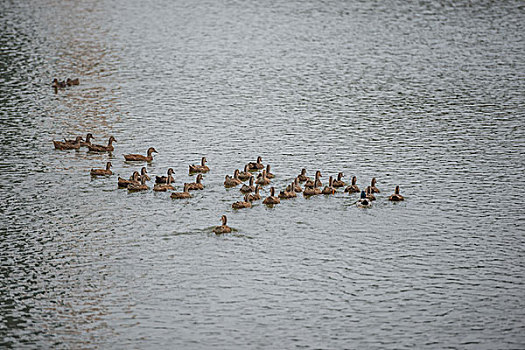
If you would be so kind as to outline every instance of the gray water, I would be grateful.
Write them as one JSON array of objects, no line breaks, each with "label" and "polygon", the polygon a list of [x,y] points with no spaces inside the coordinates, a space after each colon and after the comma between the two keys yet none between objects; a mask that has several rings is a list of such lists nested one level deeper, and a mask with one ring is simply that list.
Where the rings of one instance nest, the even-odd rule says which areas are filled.
[{"label": "gray water", "polygon": [[[395,2],[339,1],[43,1],[3,1],[0,5],[0,123],[0,204],[0,348],[141,348],[218,349],[467,348],[476,349],[525,348],[525,236],[524,183],[525,9],[522,1]],[[321,169],[323,183],[342,170],[348,182],[354,174],[363,188],[376,176],[381,193],[371,209],[355,208],[356,196],[338,192],[335,196],[299,197],[269,209],[259,202],[251,209],[233,211],[230,204],[241,198],[239,190],[223,188],[224,176],[260,155],[277,176],[272,183],[279,191],[305,167],[310,175]],[[192,180],[186,167],[206,155],[211,171],[204,178],[205,189],[188,200],[171,200],[168,193],[131,193],[117,189],[117,175],[128,177],[143,164],[125,163],[122,154],[143,153],[152,145],[159,152],[147,170],[154,176],[174,167],[177,190]],[[51,140],[93,132],[99,144],[112,135],[118,140],[112,155],[54,150]],[[53,78],[80,77],[80,85],[54,92],[50,85]],[[115,176],[92,179],[88,171],[109,161],[113,163]],[[225,213],[234,233],[218,237],[211,232]],[[406,202],[392,204],[386,199],[398,184]]]}]

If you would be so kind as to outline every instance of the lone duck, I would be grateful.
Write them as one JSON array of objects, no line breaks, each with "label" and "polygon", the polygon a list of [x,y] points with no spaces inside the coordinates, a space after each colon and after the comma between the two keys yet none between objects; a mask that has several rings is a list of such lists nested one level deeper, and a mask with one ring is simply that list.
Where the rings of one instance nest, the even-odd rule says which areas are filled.
[{"label": "lone duck", "polygon": [[126,188],[131,184],[140,184],[139,178],[140,180],[140,175],[136,170],[129,179],[130,180],[119,177],[118,178],[118,188]]},{"label": "lone duck", "polygon": [[298,180],[299,178],[299,182],[304,182],[310,180],[312,180],[307,176],[306,175],[306,169],[303,168],[301,171],[301,172],[297,177]]},{"label": "lone duck", "polygon": [[346,183],[342,180],[342,177],[345,175],[341,172],[339,172],[336,180],[333,181],[332,186],[335,188],[343,187]]},{"label": "lone duck", "polygon": [[261,174],[259,174],[255,183],[260,185],[262,186],[270,184],[270,182],[271,182],[269,178],[267,178],[266,170],[263,170]]},{"label": "lone duck", "polygon": [[203,177],[202,174],[198,174],[196,178],[196,182],[188,184],[188,190],[203,190],[204,188],[204,187],[201,181]]},{"label": "lone duck", "polygon": [[367,199],[369,199],[371,201],[377,200],[376,199],[373,193],[372,192],[371,186],[368,186],[365,191],[366,191],[366,195]]},{"label": "lone duck", "polygon": [[138,154],[132,154],[124,155],[125,160],[128,161],[142,161],[151,162],[153,159],[152,152],[159,153],[152,147],[150,147],[147,151],[147,156],[145,156]]},{"label": "lone duck", "polygon": [[213,230],[214,233],[216,234],[220,234],[231,233],[232,229],[228,226],[227,225],[227,217],[224,215],[223,214],[221,218],[222,224],[221,226],[216,226]]},{"label": "lone duck", "polygon": [[248,194],[245,194],[244,197],[244,201],[238,201],[232,204],[232,208],[234,209],[251,208],[252,206],[251,202],[250,202]]},{"label": "lone duck", "polygon": [[362,208],[370,208],[372,205],[371,201],[367,198],[367,193],[366,195],[365,191],[361,191],[360,199],[356,202],[357,207]]},{"label": "lone duck", "polygon": [[224,185],[227,188],[235,187],[243,182],[238,178],[239,171],[237,168],[234,172],[234,176],[233,178],[228,175],[227,174],[225,178]]},{"label": "lone duck", "polygon": [[201,165],[189,165],[189,172],[190,174],[195,173],[206,173],[210,171],[209,167],[204,164],[207,162],[207,161],[205,157],[202,157],[201,161]]},{"label": "lone duck", "polygon": [[66,85],[68,86],[79,85],[79,79],[77,78],[72,79],[68,78],[66,80]]},{"label": "lone duck", "polygon": [[259,195],[260,186],[258,185],[256,185],[254,194],[250,194],[248,195],[248,199],[252,202],[256,200],[260,200],[261,198],[260,193]]},{"label": "lone duck", "polygon": [[404,199],[404,198],[400,193],[399,194],[400,190],[399,186],[396,186],[395,189],[395,193],[390,196],[389,199],[391,201],[403,201]]},{"label": "lone duck", "polygon": [[151,179],[147,172],[147,171],[146,167],[142,167],[141,170],[141,176],[145,177],[147,181],[150,181]]},{"label": "lone duck", "polygon": [[251,171],[257,171],[263,169],[264,169],[264,165],[262,163],[262,157],[258,156],[257,159],[257,161],[255,163],[251,162],[247,164],[248,166],[248,170]]},{"label": "lone duck", "polygon": [[329,178],[329,182],[328,186],[325,186],[322,191],[322,194],[329,195],[331,195],[335,194],[336,191],[334,187],[333,186],[333,179],[331,175]]},{"label": "lone duck", "polygon": [[94,139],[93,135],[90,133],[89,132],[86,136],[86,140],[81,142],[81,147],[89,147],[87,146],[91,145],[91,139]]},{"label": "lone duck", "polygon": [[175,188],[171,185],[172,179],[171,175],[170,174],[167,178],[167,182],[165,183],[156,183],[154,186],[153,190],[156,191],[162,191],[164,192],[168,190],[175,190]]},{"label": "lone duck", "polygon": [[183,192],[173,192],[170,197],[174,199],[184,199],[191,198],[191,194],[189,192],[189,183],[185,183],[184,186]]},{"label": "lone duck", "polygon": [[372,178],[371,183],[371,193],[380,193],[380,190],[375,186],[376,182],[376,178],[374,178],[376,177]]},{"label": "lone duck", "polygon": [[281,203],[279,198],[275,196],[275,191],[274,187],[271,187],[270,190],[270,196],[264,199],[263,204],[268,205],[272,205]]},{"label": "lone duck", "polygon": [[167,184],[169,179],[172,183],[174,180],[172,174],[174,174],[174,170],[171,168],[169,168],[167,172],[167,176],[156,176],[156,178],[155,182],[158,184]]},{"label": "lone duck", "polygon": [[356,180],[357,182],[356,176],[353,176],[352,179],[351,185],[347,186],[344,191],[344,192],[353,193],[359,193],[360,191],[359,187],[356,184]]},{"label": "lone duck", "polygon": [[82,139],[83,140],[81,136],[76,137],[76,138],[74,142],[70,142],[64,141],[65,142],[53,140],[54,148],[57,149],[62,150],[79,149],[81,144]]},{"label": "lone duck", "polygon": [[320,170],[316,171],[315,179],[313,182],[310,178],[305,184],[305,188],[309,188],[320,187],[322,186],[322,182],[320,181],[320,177],[322,177]]},{"label": "lone duck", "polygon": [[146,184],[146,178],[143,176],[141,176],[140,180],[140,184],[134,183],[129,184],[127,188],[128,188],[128,191],[141,191],[148,190],[149,188]]},{"label": "lone duck", "polygon": [[269,163],[266,168],[266,177],[270,179],[271,179],[275,177],[275,175],[270,172],[271,167],[270,167]]},{"label": "lone duck", "polygon": [[111,162],[107,162],[106,167],[105,169],[95,168],[90,171],[91,176],[99,176],[108,175],[112,175],[113,173],[110,169],[112,166]]},{"label": "lone duck", "polygon": [[253,177],[253,173],[252,175],[248,170],[248,165],[246,165],[245,164],[244,169],[241,173],[240,171],[238,176],[241,181],[245,181]]},{"label": "lone duck", "polygon": [[111,152],[115,149],[114,148],[112,144],[113,142],[117,142],[115,138],[112,136],[110,136],[107,146],[92,144],[87,145],[89,151],[94,152]]},{"label": "lone duck", "polygon": [[254,181],[253,177],[251,177],[249,183],[249,185],[243,184],[243,185],[240,190],[240,192],[245,193],[250,193],[254,191],[255,190]]}]

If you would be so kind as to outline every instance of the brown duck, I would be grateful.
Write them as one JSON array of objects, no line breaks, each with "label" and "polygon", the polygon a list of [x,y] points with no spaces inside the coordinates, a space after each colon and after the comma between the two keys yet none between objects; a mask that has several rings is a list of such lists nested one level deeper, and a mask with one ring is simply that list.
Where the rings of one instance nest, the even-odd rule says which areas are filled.
[{"label": "brown duck", "polygon": [[216,226],[213,230],[214,233],[216,234],[220,234],[231,233],[232,229],[228,226],[227,225],[227,218],[224,214],[221,218],[222,224],[221,226]]},{"label": "brown duck", "polygon": [[244,201],[238,201],[232,204],[232,208],[234,209],[251,208],[252,206],[251,202],[250,202],[248,194],[245,194],[244,197]]},{"label": "brown duck", "polygon": [[90,171],[91,176],[99,176],[112,175],[113,173],[110,169],[112,166],[111,162],[107,162],[106,167],[105,169],[95,168]]},{"label": "brown duck", "polygon": [[342,177],[345,175],[341,172],[339,172],[336,180],[333,181],[332,186],[335,188],[337,188],[345,186],[346,184],[342,179]]},{"label": "brown duck", "polygon": [[87,146],[91,145],[91,139],[94,139],[93,135],[90,133],[89,132],[86,136],[86,140],[81,142],[81,147],[89,147]]},{"label": "brown duck", "polygon": [[390,196],[389,195],[389,200],[392,201],[403,201],[404,199],[404,198],[400,193],[399,194],[400,190],[399,186],[396,186],[395,189],[395,193]]},{"label": "brown duck", "polygon": [[264,165],[262,163],[262,157],[258,156],[256,162],[251,162],[247,164],[249,172],[250,171],[257,171],[263,169],[264,169]]},{"label": "brown duck", "polygon": [[260,173],[255,183],[262,186],[270,184],[270,182],[271,182],[269,178],[267,178],[266,170],[263,170],[261,174]]},{"label": "brown duck", "polygon": [[356,180],[357,182],[356,176],[353,176],[352,179],[351,185],[347,186],[344,191],[344,192],[355,193],[359,193],[360,191],[359,187],[356,184]]},{"label": "brown duck", "polygon": [[299,178],[299,182],[305,182],[309,180],[312,180],[307,176],[306,175],[306,169],[303,168],[301,172],[297,177],[298,180]]},{"label": "brown duck", "polygon": [[185,182],[183,192],[173,192],[170,197],[174,199],[184,199],[191,198],[191,194],[189,192],[189,184]]},{"label": "brown duck", "polygon": [[366,189],[366,198],[370,200],[371,201],[377,200],[376,199],[376,198],[373,193],[372,190],[371,186],[368,186]]},{"label": "brown duck", "polygon": [[266,177],[270,179],[275,178],[275,175],[270,172],[271,167],[270,167],[269,163],[266,168]]},{"label": "brown duck", "polygon": [[152,153],[159,153],[152,147],[150,147],[147,151],[147,156],[142,155],[138,154],[130,154],[124,155],[125,160],[128,161],[144,161],[151,162],[153,159]]},{"label": "brown duck", "polygon": [[189,172],[190,174],[195,173],[206,173],[210,171],[209,167],[204,164],[207,162],[207,161],[205,157],[202,157],[201,161],[201,165],[189,165]]},{"label": "brown duck", "polygon": [[225,178],[224,185],[227,188],[235,187],[243,182],[238,178],[239,171],[237,168],[234,173],[234,177],[233,178],[228,175],[227,174]]},{"label": "brown duck", "polygon": [[371,193],[380,193],[380,190],[375,186],[377,181],[376,180],[375,176],[373,179],[372,177],[371,184]]},{"label": "brown duck", "polygon": [[81,144],[82,139],[83,140],[81,136],[78,136],[75,140],[74,142],[70,142],[64,141],[65,142],[53,140],[54,148],[57,149],[62,150],[79,149]]},{"label": "brown duck", "polygon": [[287,187],[284,191],[280,191],[279,195],[277,196],[281,199],[288,199],[297,197],[297,196],[294,189],[295,185],[295,183],[293,183],[287,186]]},{"label": "brown duck", "polygon": [[248,170],[248,165],[245,165],[244,167],[244,171],[241,172],[240,171],[238,176],[241,181],[245,181],[253,177],[253,173],[252,175]]},{"label": "brown duck", "polygon": [[199,173],[196,178],[196,182],[188,184],[188,190],[203,190],[204,188],[204,187],[201,181],[202,181],[203,177],[202,174]]},{"label": "brown duck", "polygon": [[113,142],[117,142],[115,138],[112,136],[110,136],[107,146],[92,144],[87,145],[89,151],[94,152],[111,152],[115,149],[114,148],[112,144]]},{"label": "brown duck", "polygon": [[250,194],[248,195],[248,199],[252,202],[256,200],[260,200],[261,198],[260,194],[259,193],[260,186],[258,185],[256,185],[254,194]]},{"label": "brown duck", "polygon": [[322,191],[322,194],[329,195],[335,194],[336,191],[334,187],[333,186],[333,179],[331,175],[329,178],[329,182],[328,186],[325,186]]},{"label": "brown duck", "polygon": [[271,187],[270,190],[270,196],[264,199],[263,204],[268,205],[272,205],[281,203],[279,198],[275,196],[275,191],[274,187]]},{"label": "brown duck", "polygon": [[315,179],[313,182],[311,179],[309,180],[305,183],[305,188],[309,188],[320,187],[322,186],[322,182],[320,181],[320,177],[322,177],[320,170],[316,171]]},{"label": "brown duck", "polygon": [[251,177],[249,183],[249,185],[243,184],[243,185],[240,190],[240,192],[245,193],[250,193],[254,191],[255,190],[254,181],[253,177]]},{"label": "brown duck", "polygon": [[174,180],[172,174],[174,174],[174,170],[171,168],[169,168],[167,172],[167,176],[156,176],[156,178],[155,182],[158,184],[164,184],[168,182],[169,179],[172,183]]},{"label": "brown duck", "polygon": [[164,192],[168,190],[175,190],[175,188],[171,185],[172,181],[172,178],[170,174],[167,178],[167,182],[165,183],[156,183],[154,186],[153,190],[156,191],[162,191]]},{"label": "brown duck", "polygon": [[141,191],[148,190],[149,188],[146,184],[146,178],[143,176],[141,176],[140,182],[139,184],[135,183],[132,183],[128,185],[128,191]]},{"label": "brown duck", "polygon": [[131,184],[140,184],[140,175],[136,170],[132,175],[129,180],[124,178],[118,177],[118,188],[126,188]]}]

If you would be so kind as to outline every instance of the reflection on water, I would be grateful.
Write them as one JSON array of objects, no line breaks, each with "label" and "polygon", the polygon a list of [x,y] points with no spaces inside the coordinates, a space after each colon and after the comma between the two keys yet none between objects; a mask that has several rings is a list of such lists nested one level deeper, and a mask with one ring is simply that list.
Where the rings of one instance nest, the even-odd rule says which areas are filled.
[{"label": "reflection on water", "polygon": [[[476,4],[335,3],[287,2],[282,4],[169,1],[105,3],[97,1],[46,2],[36,4],[0,3],[1,154],[0,295],[0,344],[4,347],[79,347],[284,348],[368,348],[519,347],[523,344],[524,292],[522,179],[525,136],[523,132],[523,9],[519,2]],[[334,197],[296,198],[269,209],[259,203],[249,210],[233,211],[229,205],[242,197],[237,189],[224,190],[223,176],[259,155],[273,166],[276,190],[283,188],[304,168],[323,171],[323,183],[342,170],[347,181],[355,174],[361,188],[375,176],[382,191],[371,210],[360,210],[351,204],[358,198],[339,192]],[[188,181],[187,166],[206,156],[212,171],[204,176],[205,190],[184,201],[171,201],[168,193],[132,193],[116,189],[116,175],[128,177],[139,166],[123,161],[123,153],[143,153],[152,145],[160,152],[147,169],[153,176],[174,167],[177,191]],[[103,145],[111,134],[118,140],[113,155],[53,150],[51,140],[92,132]],[[81,85],[53,93],[52,78],[80,77]],[[103,166],[108,159],[114,164],[115,177],[91,179],[89,169]],[[218,237],[210,232],[225,213],[236,233]],[[385,200],[398,184],[407,201],[393,204]]]}]

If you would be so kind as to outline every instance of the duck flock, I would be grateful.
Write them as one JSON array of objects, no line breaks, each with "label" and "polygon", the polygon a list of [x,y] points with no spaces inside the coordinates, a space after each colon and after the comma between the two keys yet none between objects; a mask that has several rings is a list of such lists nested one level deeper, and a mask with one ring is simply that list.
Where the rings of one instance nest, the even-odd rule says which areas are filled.
[{"label": "duck flock", "polygon": [[[351,184],[347,185],[343,180],[344,174],[340,172],[335,180],[331,175],[327,185],[323,187],[321,180],[321,171],[316,171],[314,179],[308,178],[306,168],[302,170],[288,186],[276,195],[274,186],[270,187],[270,195],[265,198],[262,203],[269,206],[279,205],[282,200],[297,197],[298,192],[307,197],[318,195],[334,195],[338,189],[344,187],[344,192],[351,194],[360,193],[359,198],[353,204],[360,208],[370,208],[375,198],[374,193],[381,192],[376,186],[376,179],[372,178],[370,186],[363,190],[358,189],[356,176],[352,177]],[[260,155],[255,162],[250,162],[245,165],[243,171],[235,170],[233,176],[225,175],[224,188],[232,188],[242,185],[239,190],[244,195],[243,199],[232,204],[233,209],[252,208],[252,202],[262,199],[260,192],[261,187],[270,185],[275,175],[271,173],[271,168],[269,164],[264,166]],[[189,165],[189,175],[197,175],[194,183],[184,183],[183,192],[175,192],[173,172],[173,168],[168,168],[166,176],[156,176],[153,191],[173,191],[169,197],[176,199],[183,199],[192,198],[190,191],[204,189],[202,174],[210,171],[206,158],[202,157],[200,165]],[[62,150],[77,150],[81,147],[87,147],[90,152],[114,152],[113,142],[117,142],[114,137],[110,136],[107,145],[92,144],[93,135],[89,132],[85,138],[78,136],[74,139],[59,141],[53,141],[55,149]],[[131,191],[146,191],[151,189],[146,183],[151,180],[145,166],[139,171],[135,171],[128,179],[118,177],[117,182],[119,188]],[[153,154],[158,152],[151,146],[144,155],[138,154],[128,154],[124,155],[125,160],[131,162],[153,162]],[[113,175],[111,162],[107,162],[105,168],[91,169],[90,173],[92,177]],[[212,230],[217,234],[230,233],[231,229],[227,224],[227,217],[223,214],[221,218],[222,225],[216,227]],[[396,186],[393,194],[387,198],[391,201],[403,201],[404,197],[399,192],[399,186]]]}]

